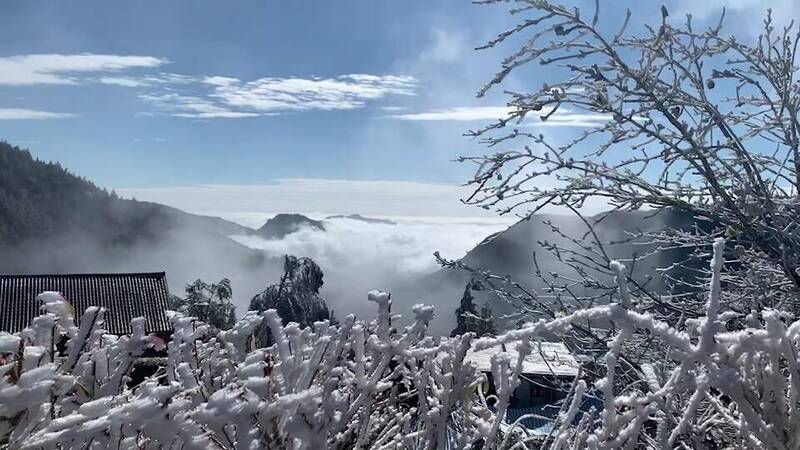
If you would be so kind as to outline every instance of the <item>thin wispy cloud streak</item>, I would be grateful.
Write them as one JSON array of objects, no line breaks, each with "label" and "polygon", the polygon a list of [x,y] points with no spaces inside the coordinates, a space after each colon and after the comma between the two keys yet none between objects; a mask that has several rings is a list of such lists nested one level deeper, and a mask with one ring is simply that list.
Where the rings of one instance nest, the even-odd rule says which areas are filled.
[{"label": "thin wispy cloud streak", "polygon": [[57,119],[63,119],[76,117],[77,115],[70,113],[66,113],[46,111],[28,109],[18,108],[0,108],[0,120],[34,120]]},{"label": "thin wispy cloud streak", "polygon": [[[206,119],[254,117],[262,114],[252,112],[236,111],[217,104],[207,99],[196,96],[182,95],[174,93],[164,93],[162,94],[140,94],[139,98],[144,101],[149,103],[162,113],[176,117]],[[149,115],[153,113],[142,113],[142,115]]]},{"label": "thin wispy cloud streak", "polygon": [[[465,121],[495,121],[509,116],[513,109],[505,106],[471,106],[467,107],[458,107],[446,109],[436,109],[415,113],[397,114],[386,116],[391,119],[410,121]],[[563,110],[551,115],[545,122],[538,117],[528,116],[522,120],[521,125],[537,127],[597,127],[607,122],[611,116],[600,114],[591,114],[573,113],[569,111]]]},{"label": "thin wispy cloud streak", "polygon": [[139,87],[148,86],[152,83],[145,79],[139,79],[131,77],[102,77],[97,80],[99,83],[124,87]]},{"label": "thin wispy cloud streak", "polygon": [[263,78],[249,82],[229,78],[217,77],[206,78],[205,82],[214,88],[213,96],[228,105],[260,111],[339,110],[353,109],[364,107],[367,101],[375,100],[392,95],[402,95],[411,96],[415,94],[416,81],[413,77],[395,76],[380,76],[365,74],[352,74],[331,78]]},{"label": "thin wispy cloud streak", "polygon": [[528,120],[524,121],[522,125],[536,127],[578,127],[582,128],[586,127],[591,128],[605,125],[611,119],[611,115],[599,114],[592,114],[574,113],[565,111],[555,113],[546,120],[542,120],[538,117],[532,117]]},{"label": "thin wispy cloud streak", "polygon": [[[168,92],[147,92],[139,97],[166,115],[191,118],[237,118],[314,110],[326,111],[359,109],[367,106],[368,102],[391,96],[414,96],[418,80],[408,76],[357,74],[349,74],[330,78],[308,78],[292,77],[286,78],[266,77],[248,81],[222,76],[198,77],[187,83],[187,78],[169,79],[163,78],[145,82],[152,84],[175,82],[188,85],[184,89],[192,93],[174,92],[176,87],[170,87]],[[134,84],[136,80],[111,80],[119,84]]]},{"label": "thin wispy cloud streak", "polygon": [[465,121],[488,120],[496,119],[502,117],[507,116],[511,110],[507,107],[503,106],[474,106],[472,107],[458,107],[446,109],[436,109],[423,112],[391,115],[387,117],[394,119],[413,121]]},{"label": "thin wispy cloud streak", "polygon": [[0,57],[0,85],[10,85],[14,86],[47,84],[54,85],[72,85],[82,83],[87,74],[99,72],[115,72],[135,68],[153,68],[168,63],[167,59],[148,56],[136,56],[84,53],[86,54],[37,54]]},{"label": "thin wispy cloud streak", "polygon": [[107,76],[89,79],[88,81],[108,85],[133,88],[161,86],[166,87],[174,85],[187,85],[200,82],[203,77],[172,73],[162,72],[157,74],[141,75],[136,76],[132,75],[127,75]]}]

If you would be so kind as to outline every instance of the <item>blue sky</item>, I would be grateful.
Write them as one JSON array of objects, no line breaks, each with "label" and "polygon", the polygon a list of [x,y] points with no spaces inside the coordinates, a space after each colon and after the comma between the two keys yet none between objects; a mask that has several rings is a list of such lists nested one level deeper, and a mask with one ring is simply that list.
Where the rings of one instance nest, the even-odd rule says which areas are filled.
[{"label": "blue sky", "polygon": [[[89,0],[78,2],[10,0],[0,4],[4,25],[0,31],[0,138],[30,149],[42,159],[61,161],[66,167],[103,185],[142,194],[149,188],[195,185],[266,185],[289,179],[388,181],[456,184],[469,177],[469,168],[450,161],[458,155],[480,152],[483,147],[461,135],[503,113],[504,99],[500,90],[479,101],[474,95],[513,47],[475,53],[474,48],[515,22],[502,6],[475,6],[466,1],[395,2],[391,1],[234,1],[183,0],[166,2]],[[752,18],[771,5],[781,17],[794,17],[798,11],[791,1],[711,0],[700,2],[680,0],[669,5],[673,11],[690,11],[701,20],[717,13],[724,4],[731,10],[729,30],[746,35],[758,25]],[[658,21],[659,14],[656,2],[602,2],[609,21],[622,16],[624,6],[633,7],[635,23]],[[539,86],[549,75],[533,67],[508,81],[507,87]],[[544,130],[564,138],[592,123],[564,118],[564,124]]]}]

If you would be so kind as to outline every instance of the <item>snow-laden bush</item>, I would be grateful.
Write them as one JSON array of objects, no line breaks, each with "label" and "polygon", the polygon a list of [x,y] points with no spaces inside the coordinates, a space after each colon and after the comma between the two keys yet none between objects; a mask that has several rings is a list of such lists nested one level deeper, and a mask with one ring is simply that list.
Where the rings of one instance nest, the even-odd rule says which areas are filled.
[{"label": "snow-laden bush", "polygon": [[[720,279],[723,242],[715,242],[707,315],[682,332],[638,309],[621,279],[618,303],[588,308],[554,320],[543,320],[497,337],[472,340],[471,334],[438,340],[424,334],[434,310],[417,305],[413,325],[397,331],[388,294],[373,291],[368,298],[378,304],[378,319],[368,323],[348,317],[337,328],[323,322],[302,330],[295,324],[283,325],[274,310],[246,314],[232,329],[215,334],[205,325],[184,315],[172,314],[173,331],[164,368],[133,388],[126,381],[142,351],[160,341],[144,334],[142,320],[134,320],[134,333],[120,338],[102,332],[103,309],[89,308],[83,315],[78,329],[72,325],[71,312],[57,296],[44,297],[46,313],[34,320],[31,327],[16,335],[0,334],[0,441],[10,448],[103,448],[346,449],[530,448],[533,442],[546,448],[798,448],[800,444],[800,366],[796,358],[800,349],[800,322],[787,325],[777,311],[748,316],[749,329],[727,332],[724,323],[734,315],[720,312]],[[528,437],[521,429],[501,424],[525,356],[541,336],[562,333],[586,321],[613,321],[620,332],[611,337],[605,364],[606,377],[596,380],[576,380],[548,437]],[[464,359],[468,348],[484,349],[513,341],[519,342],[520,355],[513,360],[500,351],[492,362],[498,397],[494,412],[488,409],[479,386],[485,379]],[[669,360],[660,366],[624,367],[620,353],[633,334],[647,333],[669,346]],[[263,320],[271,328],[276,344],[268,349],[253,349],[251,335]],[[603,409],[578,416],[583,397],[594,391],[603,399]],[[640,370],[645,383],[620,383],[620,373]]]},{"label": "snow-laden bush", "polygon": [[[389,294],[374,292],[368,297],[379,305],[378,319],[368,324],[348,316],[338,328],[322,322],[303,330],[293,323],[283,327],[274,309],[262,315],[249,312],[230,330],[212,334],[210,327],[180,313],[171,315],[174,332],[168,346],[164,370],[132,388],[125,381],[138,357],[159,339],[145,335],[142,320],[134,320],[133,335],[117,338],[102,331],[103,309],[88,308],[76,329],[64,301],[49,295],[44,300],[47,313],[35,319],[31,327],[16,335],[0,334],[0,442],[6,441],[10,448],[225,448],[233,449],[438,448],[448,439],[455,448],[466,448],[492,430],[492,415],[479,398],[477,386],[483,380],[473,367],[462,364],[471,339],[469,335],[437,343],[424,333],[434,311],[429,306],[416,306],[414,324],[402,331],[392,329]],[[276,344],[268,349],[251,349],[253,332],[264,320],[270,327]],[[67,339],[65,349],[58,350],[61,335]]]},{"label": "snow-laden bush", "polygon": [[[616,263],[612,264],[618,271],[619,303],[584,309],[555,320],[543,320],[495,339],[479,339],[472,347],[482,349],[504,342],[532,339],[551,333],[566,333],[572,326],[590,321],[611,320],[619,331],[609,338],[609,349],[604,359],[605,376],[592,384],[604,401],[602,410],[584,414],[577,426],[572,426],[584,394],[590,386],[587,380],[577,380],[562,408],[555,431],[548,439],[549,448],[630,449],[634,448],[749,449],[795,449],[800,447],[800,323],[778,311],[765,310],[760,316],[753,311],[746,316],[748,327],[734,331],[727,331],[728,322],[741,321],[742,314],[729,310],[724,311],[720,302],[724,241],[718,238],[714,243],[711,267],[712,278],[704,317],[690,322],[687,330],[680,330],[637,308],[637,302],[626,289],[623,265]],[[670,359],[659,365],[624,366],[625,343],[638,333],[648,335],[664,344]],[[641,381],[629,383],[638,376]],[[631,371],[637,372],[637,376],[629,376]],[[517,444],[516,448],[530,448]]]}]

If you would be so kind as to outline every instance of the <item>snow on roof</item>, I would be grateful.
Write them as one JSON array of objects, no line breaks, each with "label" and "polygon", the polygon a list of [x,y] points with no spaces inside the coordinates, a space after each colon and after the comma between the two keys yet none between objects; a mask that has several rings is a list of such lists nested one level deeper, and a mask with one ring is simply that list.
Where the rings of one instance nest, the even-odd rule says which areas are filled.
[{"label": "snow on roof", "polygon": [[[559,342],[532,342],[533,349],[523,362],[522,374],[536,375],[577,376],[579,364],[563,343]],[[480,351],[468,350],[465,360],[473,363],[480,372],[491,372],[491,357],[506,352],[511,359],[512,365],[516,363],[518,342],[511,342],[506,344],[502,344]]]}]

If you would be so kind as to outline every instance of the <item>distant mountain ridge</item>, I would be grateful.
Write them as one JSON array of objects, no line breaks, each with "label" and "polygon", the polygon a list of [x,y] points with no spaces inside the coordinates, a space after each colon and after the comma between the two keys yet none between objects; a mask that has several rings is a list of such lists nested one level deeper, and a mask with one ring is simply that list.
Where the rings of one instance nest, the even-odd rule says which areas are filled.
[{"label": "distant mountain ridge", "polygon": [[[580,238],[588,232],[586,225],[576,216],[542,214],[521,220],[507,229],[489,236],[465,255],[460,261],[471,267],[487,270],[500,275],[509,275],[516,280],[530,285],[534,269],[533,260],[534,251],[542,271],[556,271],[563,270],[562,266],[549,252],[542,248],[540,242],[557,243],[568,248],[576,246],[557,233]],[[641,256],[656,247],[639,239],[630,241],[631,235],[640,232],[656,232],[668,229],[688,229],[699,224],[692,216],[679,210],[667,209],[659,211],[614,212],[606,215],[594,225],[594,231],[602,242],[610,258],[630,259],[636,255]],[[655,274],[656,267],[666,266],[684,256],[680,251],[671,250],[659,252],[657,256],[637,262],[637,275],[644,277]],[[443,270],[432,275],[433,278],[455,276],[455,271]],[[559,233],[551,232],[555,227]]]},{"label": "distant mountain ridge", "polygon": [[[579,238],[589,230],[577,216],[571,215],[537,214],[527,219],[523,219],[506,229],[488,236],[458,260],[471,268],[501,276],[509,276],[527,289],[544,293],[545,287],[535,275],[534,254],[543,273],[555,272],[565,276],[578,277],[541,246],[540,242],[556,243],[567,248],[578,249],[558,233]],[[595,230],[611,259],[628,259],[636,255],[641,256],[656,248],[657,244],[647,243],[639,239],[628,243],[629,233],[661,231],[667,229],[688,229],[695,226],[708,230],[712,224],[696,219],[689,214],[675,209],[665,209],[657,211],[612,212],[595,225]],[[455,321],[452,311],[457,307],[471,275],[468,271],[444,268],[418,280],[414,286],[405,286],[397,296],[412,298],[436,305],[438,314],[433,325],[441,334],[452,328]],[[688,250],[673,249],[660,251],[652,257],[637,260],[634,278],[657,291],[664,288],[657,268],[669,267],[673,263],[684,259],[688,254]],[[512,312],[511,306],[489,290],[475,292],[475,304],[479,306],[488,302],[498,316]],[[686,279],[695,276],[697,272],[674,269],[669,274],[674,277]],[[441,255],[449,260],[459,255]],[[552,227],[559,230],[555,234]]]},{"label": "distant mountain ridge", "polygon": [[335,215],[327,216],[326,219],[347,219],[359,221],[367,223],[376,224],[397,225],[397,223],[391,220],[378,218],[366,217],[359,214],[355,214],[343,215]]}]

